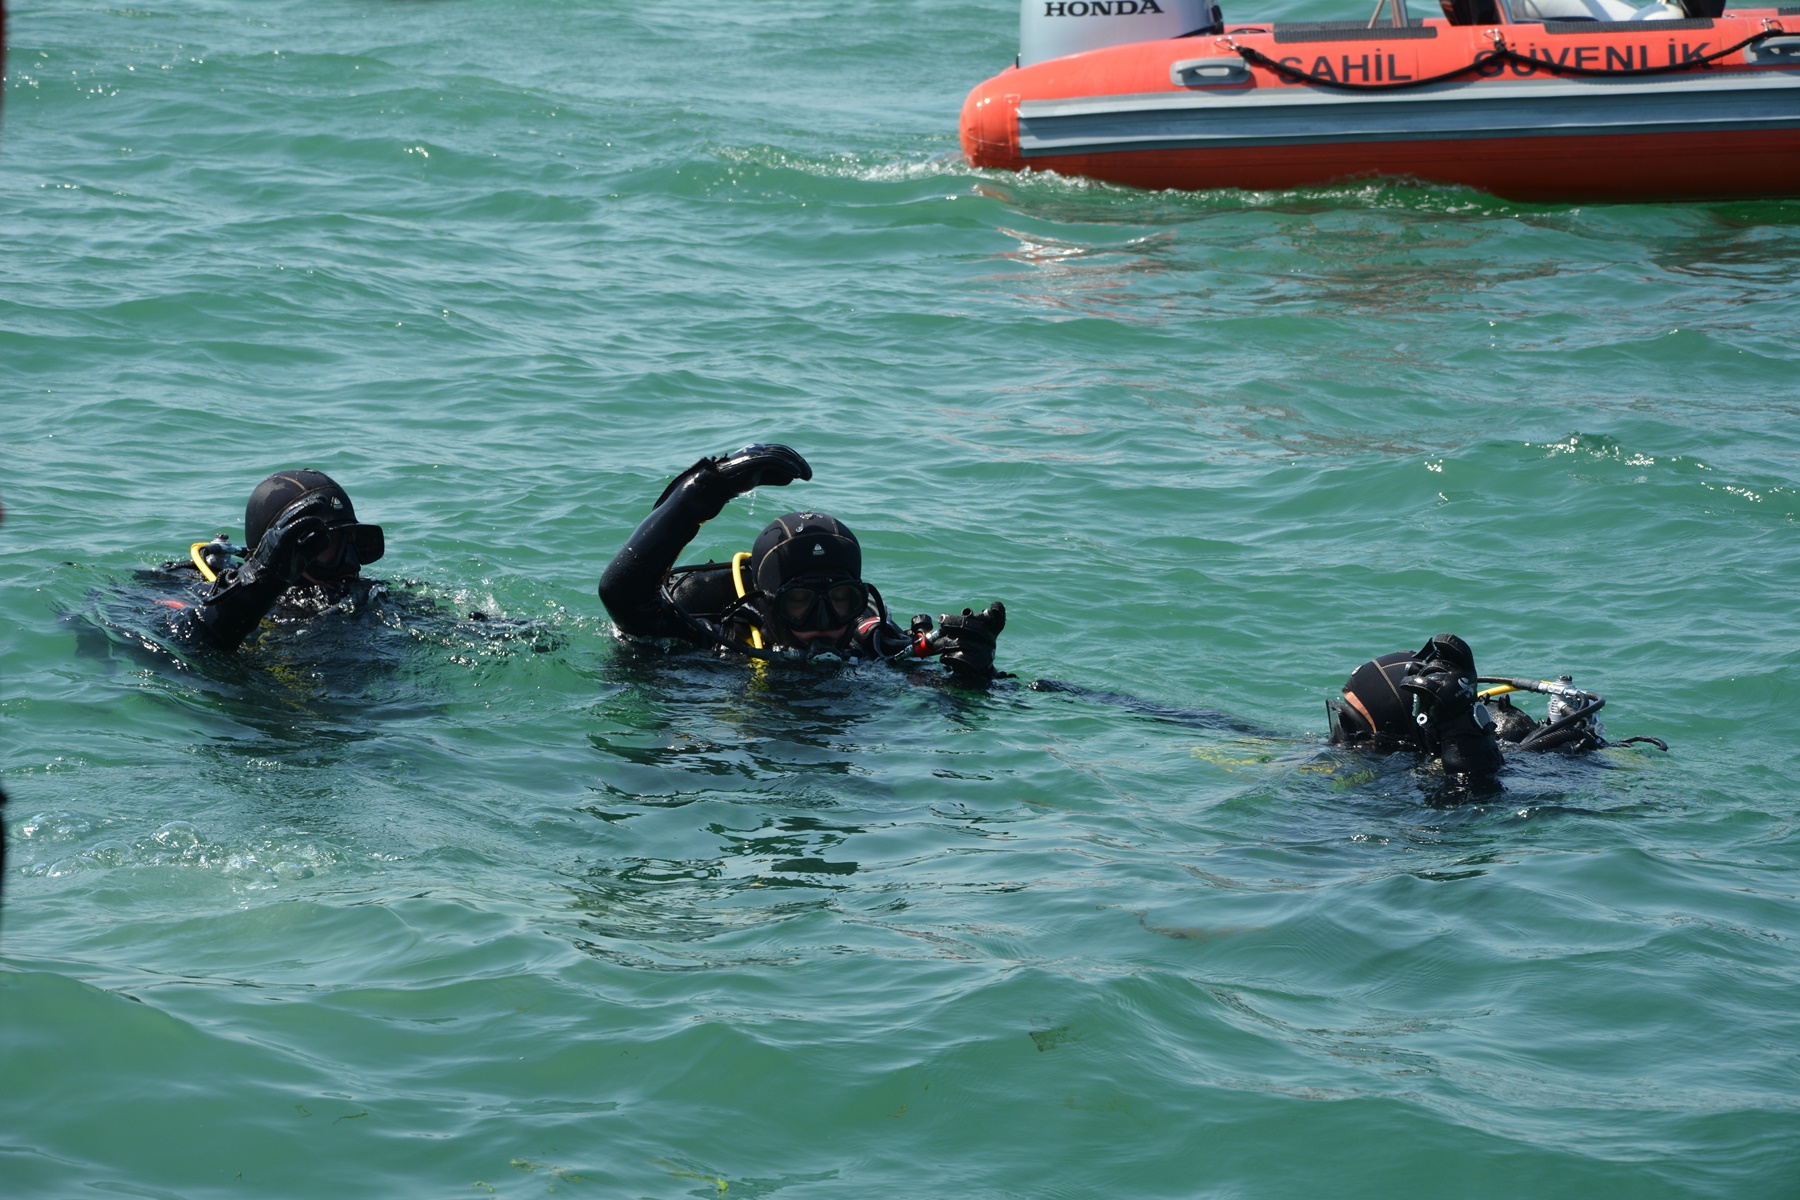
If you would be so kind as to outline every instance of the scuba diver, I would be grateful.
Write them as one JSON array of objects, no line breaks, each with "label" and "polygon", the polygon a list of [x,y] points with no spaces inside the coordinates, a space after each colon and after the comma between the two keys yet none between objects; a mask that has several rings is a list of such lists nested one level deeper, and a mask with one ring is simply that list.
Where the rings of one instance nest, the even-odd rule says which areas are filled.
[{"label": "scuba diver", "polygon": [[459,672],[479,672],[519,652],[548,653],[563,641],[557,629],[474,602],[466,589],[436,587],[416,579],[370,578],[364,569],[385,557],[384,530],[360,520],[343,486],[317,470],[285,470],[259,482],[245,507],[244,548],[228,534],[187,546],[188,558],[139,568],[125,581],[106,581],[90,589],[86,605],[65,614],[83,654],[149,667],[184,695],[285,745],[325,728],[338,741],[370,736],[371,716],[385,710],[411,715],[440,703]]},{"label": "scuba diver", "polygon": [[[190,563],[204,585],[193,601],[164,600],[159,603],[176,610],[176,632],[218,650],[235,650],[272,610],[279,619],[302,619],[366,599],[374,583],[361,577],[361,568],[382,558],[385,547],[382,527],[360,522],[344,489],[323,472],[291,469],[270,475],[257,486],[245,507],[244,549],[230,545],[226,535],[190,546]],[[189,564],[175,563],[169,567],[181,571]]]},{"label": "scuba diver", "polygon": [[847,526],[829,515],[810,511],[786,513],[763,528],[750,551],[737,553],[727,562],[675,567],[675,560],[705,522],[716,517],[730,500],[759,486],[779,486],[812,478],[812,469],[799,454],[787,446],[757,444],[717,457],[703,458],[666,487],[651,511],[608,565],[597,587],[601,600],[622,633],[639,638],[670,637],[764,660],[801,661],[823,656],[896,662],[937,656],[958,680],[984,682],[993,679],[996,641],[1007,619],[1003,604],[941,617],[935,631],[928,615],[914,616],[905,630],[891,618],[879,591],[863,580],[860,544]]},{"label": "scuba diver", "polygon": [[[1503,763],[1503,750],[1583,752],[1644,741],[1666,751],[1668,745],[1659,738],[1639,736],[1608,743],[1597,715],[1606,702],[1602,696],[1574,687],[1566,674],[1556,682],[1478,675],[1470,646],[1459,637],[1447,633],[1433,636],[1419,651],[1385,654],[1361,664],[1342,685],[1343,698],[1326,700],[1331,743],[1387,753],[1402,750],[1424,753],[1440,760],[1448,773],[1473,779],[1495,776]],[[1523,690],[1549,695],[1548,715],[1540,721],[1513,704],[1509,695]]]}]

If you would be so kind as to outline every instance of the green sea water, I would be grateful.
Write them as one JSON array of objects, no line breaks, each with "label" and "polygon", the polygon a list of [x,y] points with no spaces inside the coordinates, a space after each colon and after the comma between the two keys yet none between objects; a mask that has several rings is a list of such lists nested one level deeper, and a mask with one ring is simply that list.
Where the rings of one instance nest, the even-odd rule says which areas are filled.
[{"label": "green sea water", "polygon": [[[1288,193],[1160,194],[969,170],[955,142],[960,100],[1016,51],[1015,4],[461,0],[186,0],[9,4],[0,187],[0,780],[10,798],[0,942],[0,1194],[9,1197],[1393,1197],[1800,1196],[1800,744],[1789,672],[1800,666],[1800,203],[1544,207],[1389,181]],[[830,510],[861,535],[867,573],[901,614],[1007,602],[1002,684],[981,695],[890,670],[768,670],[621,644],[593,592],[601,569],[671,476],[702,456],[761,439],[800,448],[816,479],[747,496],[703,529],[690,558],[729,554],[790,507]],[[337,632],[270,637],[228,663],[169,655],[137,574],[238,523],[255,481],[298,464],[329,470],[388,535],[379,571],[409,603]],[[1484,673],[1572,677],[1605,695],[1611,735],[1658,734],[1672,747],[1513,761],[1496,796],[1449,806],[1431,773],[1327,747],[1322,702],[1358,662],[1447,629],[1470,640]],[[1299,20],[1362,15],[1306,0],[1226,14]]]}]

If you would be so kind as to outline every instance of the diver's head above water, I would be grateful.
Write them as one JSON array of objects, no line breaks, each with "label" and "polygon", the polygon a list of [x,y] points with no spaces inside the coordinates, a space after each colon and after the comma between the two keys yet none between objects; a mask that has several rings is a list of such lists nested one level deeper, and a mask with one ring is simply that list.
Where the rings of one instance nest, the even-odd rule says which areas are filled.
[{"label": "diver's head above water", "polygon": [[773,520],[758,536],[751,551],[750,570],[756,587],[768,600],[768,609],[779,641],[809,649],[841,646],[869,605],[869,588],[861,580],[861,546],[849,528],[829,515],[813,512],[792,512]]},{"label": "diver's head above water", "polygon": [[1327,702],[1333,744],[1365,745],[1375,750],[1416,749],[1438,756],[1448,771],[1461,775],[1492,775],[1502,762],[1492,716],[1477,694],[1478,677],[1471,648],[1459,637],[1448,633],[1435,635],[1418,652],[1381,655],[1359,666],[1342,686],[1342,701]]},{"label": "diver's head above water", "polygon": [[296,605],[335,606],[352,597],[363,566],[382,558],[385,545],[382,527],[359,522],[347,493],[330,477],[316,470],[298,469],[273,473],[257,485],[246,505],[242,561],[233,567],[223,535],[211,543],[193,543],[190,558],[208,585],[199,602],[182,618],[183,627],[215,649],[230,650],[240,645],[283,598],[298,586],[316,590],[289,600]]},{"label": "diver's head above water", "polygon": [[358,577],[361,567],[379,560],[386,549],[382,527],[359,522],[346,491],[326,474],[315,470],[302,469],[278,472],[264,479],[252,493],[245,510],[245,545],[255,549],[271,527],[285,527],[310,516],[322,520],[330,539],[305,561],[299,581],[324,587]]}]

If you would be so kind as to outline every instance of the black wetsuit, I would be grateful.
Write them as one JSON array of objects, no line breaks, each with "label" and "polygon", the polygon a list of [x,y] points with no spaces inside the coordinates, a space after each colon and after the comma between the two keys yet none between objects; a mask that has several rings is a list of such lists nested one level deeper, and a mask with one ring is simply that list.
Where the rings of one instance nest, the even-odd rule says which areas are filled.
[{"label": "black wetsuit", "polygon": [[179,585],[182,597],[158,599],[157,604],[170,611],[169,628],[178,641],[224,651],[236,649],[266,618],[282,624],[312,619],[333,611],[352,612],[365,607],[387,590],[385,582],[358,575],[328,583],[282,583],[277,576],[252,574],[233,566],[232,550],[221,540],[202,545],[198,552],[215,578],[208,582],[193,562],[169,562],[156,572],[145,573],[152,580]]},{"label": "black wetsuit", "polygon": [[[677,567],[674,561],[697,534],[701,525],[722,510],[723,504],[707,487],[704,477],[683,476],[608,564],[597,589],[609,614],[624,634],[645,638],[668,637],[755,655],[757,637],[768,657],[806,657],[802,651],[777,651],[777,628],[768,598],[754,587],[745,568],[717,562]],[[830,649],[841,657],[890,659],[920,656],[921,639],[893,622],[878,591],[870,586],[868,606],[853,622],[846,642]]]},{"label": "black wetsuit", "polygon": [[[928,617],[918,616],[904,629],[892,619],[878,590],[860,580],[861,552],[849,530],[825,514],[793,512],[764,529],[749,570],[728,562],[676,567],[676,560],[705,522],[716,517],[730,500],[758,486],[778,486],[811,477],[811,468],[797,452],[780,445],[753,445],[718,458],[704,458],[673,480],[603,573],[597,592],[621,632],[639,638],[670,637],[764,659],[803,659],[827,652],[840,658],[900,661],[937,655],[954,676],[972,681],[993,679],[995,642],[1005,623],[1005,606],[995,603],[983,612],[944,616],[935,632]],[[822,588],[854,580],[867,594],[861,613],[837,612],[848,632],[833,645],[815,639],[807,649],[795,648],[805,640],[787,636],[773,609],[771,594],[811,585],[817,577]],[[830,578],[806,575],[808,563],[831,565]]]},{"label": "black wetsuit", "polygon": [[[209,660],[215,667],[249,649],[259,661],[269,654],[288,664],[300,659],[330,662],[329,673],[340,680],[382,675],[418,662],[411,647],[417,642],[450,649],[449,659],[460,662],[506,655],[520,648],[543,654],[564,644],[559,632],[538,622],[495,612],[454,607],[413,580],[392,581],[357,575],[326,584],[302,582],[287,587],[264,609],[260,600],[216,591],[191,562],[171,562],[135,573],[141,587],[96,592],[92,623],[130,647],[198,665]],[[202,551],[217,574],[214,549]]]}]

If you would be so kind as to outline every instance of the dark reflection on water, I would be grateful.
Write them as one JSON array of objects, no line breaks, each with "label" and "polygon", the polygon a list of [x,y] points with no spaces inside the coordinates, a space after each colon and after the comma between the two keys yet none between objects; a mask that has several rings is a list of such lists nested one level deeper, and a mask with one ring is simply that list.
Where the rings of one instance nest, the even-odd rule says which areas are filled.
[{"label": "dark reflection on water", "polygon": [[774,900],[774,889],[834,892],[848,885],[839,880],[858,871],[859,863],[843,857],[843,846],[864,827],[788,814],[769,817],[754,829],[740,830],[715,822],[704,828],[719,841],[716,855],[672,859],[625,855],[581,868],[568,885],[571,905],[588,937],[573,940],[582,951],[630,966],[669,969],[734,962],[784,961],[789,956],[744,955],[712,949],[675,950],[668,945],[697,943],[834,907],[832,900]]},{"label": "dark reflection on water", "polygon": [[1352,799],[1361,804],[1374,799],[1394,800],[1408,806],[1507,814],[1565,812],[1598,815],[1616,813],[1617,788],[1629,767],[1643,760],[1646,751],[1629,746],[1584,753],[1508,751],[1499,775],[1484,780],[1454,776],[1423,755],[1403,752],[1381,755],[1335,747],[1321,747],[1319,761],[1330,765],[1329,785],[1340,803]]},{"label": "dark reflection on water", "polygon": [[602,674],[613,690],[593,710],[597,729],[587,736],[602,759],[663,772],[676,787],[622,788],[612,780],[600,784],[609,794],[669,797],[691,791],[677,782],[680,774],[770,782],[796,778],[845,781],[868,777],[867,751],[895,739],[931,738],[945,731],[978,729],[993,718],[988,694],[950,685],[935,667],[909,671],[878,664],[822,664],[786,665],[717,658],[702,652],[666,653],[655,647],[621,644]]},{"label": "dark reflection on water", "polygon": [[1730,303],[1743,303],[1753,299],[1778,299],[1792,293],[1794,283],[1800,278],[1800,253],[1795,252],[1793,222],[1800,217],[1800,205],[1765,206],[1744,214],[1723,206],[1715,212],[1710,227],[1682,238],[1659,239],[1651,245],[1651,261],[1672,272],[1739,285],[1728,294]]},{"label": "dark reflection on water", "polygon": [[774,877],[764,876],[763,883],[776,886],[832,886],[806,877],[817,875],[843,876],[855,873],[858,868],[857,862],[824,857],[845,844],[852,835],[865,832],[861,826],[832,824],[811,816],[787,816],[752,833],[740,834],[715,824],[709,828],[721,836],[734,856],[748,858],[773,858],[767,869]]},{"label": "dark reflection on water", "polygon": [[[932,765],[947,739],[979,734],[997,720],[1015,719],[1021,689],[1010,685],[983,692],[942,685],[933,673],[880,666],[772,666],[623,644],[602,670],[608,694],[591,710],[596,728],[587,735],[599,761],[592,802],[583,806],[605,843],[623,840],[635,853],[606,852],[571,872],[570,897],[585,935],[575,943],[584,952],[624,965],[665,971],[729,963],[781,961],[760,950],[747,956],[727,941],[703,950],[693,944],[779,923],[798,915],[838,910],[841,896],[882,886],[864,878],[867,865],[855,843],[869,833],[889,833],[936,862],[970,840],[1007,837],[987,815],[938,801],[937,790],[920,782],[943,777]],[[643,844],[675,845],[667,857],[641,853]],[[882,865],[892,865],[893,844],[883,841]],[[678,814],[683,809],[703,815],[698,824]]]}]

